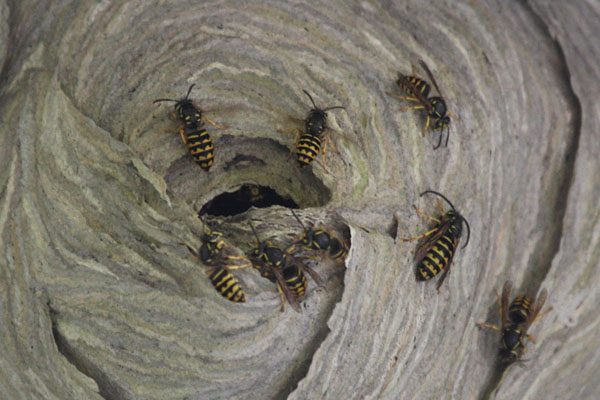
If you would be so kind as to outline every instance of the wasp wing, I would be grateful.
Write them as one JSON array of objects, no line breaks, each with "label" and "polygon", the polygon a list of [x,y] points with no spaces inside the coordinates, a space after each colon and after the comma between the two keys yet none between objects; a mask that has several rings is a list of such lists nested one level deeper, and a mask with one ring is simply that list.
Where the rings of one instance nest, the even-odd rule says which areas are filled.
[{"label": "wasp wing", "polygon": [[447,232],[451,225],[451,222],[448,218],[446,221],[442,221],[434,228],[437,231],[431,235],[423,244],[418,247],[417,252],[415,258],[418,264],[422,260],[433,246],[439,239],[443,234]]},{"label": "wasp wing", "polygon": [[443,94],[440,90],[438,85],[431,71],[427,65],[423,60],[419,60],[419,63],[426,72],[429,78],[433,84],[437,91],[439,95],[439,97],[444,98]]},{"label": "wasp wing", "polygon": [[319,274],[313,269],[307,265],[303,262],[292,256],[288,257],[292,259],[292,262],[302,270],[310,275],[312,279],[316,282],[318,286],[323,286],[323,281]]},{"label": "wasp wing", "polygon": [[512,282],[508,279],[504,284],[502,292],[502,296],[500,300],[500,308],[502,327],[504,328],[508,326],[509,324],[508,311],[510,294],[512,287]]},{"label": "wasp wing", "polygon": [[397,79],[406,87],[410,90],[412,95],[422,103],[427,109],[429,113],[433,108],[433,107],[429,100],[411,83],[407,76],[403,75],[400,72]]},{"label": "wasp wing", "polygon": [[523,323],[522,332],[523,335],[526,335],[527,331],[530,326],[537,318],[539,312],[542,308],[546,300],[548,293],[547,289],[543,289],[537,298],[529,316],[525,322]]},{"label": "wasp wing", "polygon": [[[454,250],[450,256],[448,260],[447,264],[436,286],[436,289],[439,293],[439,290],[442,284],[446,278],[450,271],[450,270],[455,252]],[[460,237],[457,237],[454,243],[455,251],[457,247],[458,249],[458,244],[460,240]]]},{"label": "wasp wing", "polygon": [[281,272],[278,268],[271,268],[272,271],[275,277],[276,283],[283,292],[285,297],[292,307],[296,312],[301,313],[301,308],[294,294],[290,290],[286,284]]}]

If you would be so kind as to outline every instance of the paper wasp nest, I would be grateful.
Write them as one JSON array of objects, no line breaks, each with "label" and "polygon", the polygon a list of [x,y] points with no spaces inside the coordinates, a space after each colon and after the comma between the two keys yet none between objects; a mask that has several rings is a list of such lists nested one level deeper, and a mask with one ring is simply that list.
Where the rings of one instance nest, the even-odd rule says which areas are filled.
[{"label": "paper wasp nest", "polygon": [[[497,399],[598,398],[599,272],[598,92],[600,53],[598,8],[591,3],[499,2],[258,2],[212,1],[44,2],[25,0],[18,2],[0,1],[0,119],[0,228],[0,399],[375,399],[486,398],[497,391]],[[282,314],[276,287],[252,270],[235,271],[246,291],[246,304],[229,302],[215,291],[201,266],[180,243],[198,246],[203,228],[196,214],[210,199],[249,183],[270,187],[299,206],[302,219],[349,229],[351,250],[345,266],[312,264],[326,278],[323,288],[310,281],[301,314],[288,309]],[[415,214],[412,203],[428,214],[440,214],[434,199],[418,195],[427,189],[442,192],[471,223],[470,245],[456,250],[451,273],[437,294],[434,281],[416,282],[414,259],[417,242],[401,243],[395,232],[407,237],[422,234],[433,225]],[[527,361],[510,369],[503,378],[495,365],[499,333],[477,329],[475,322],[500,323],[495,292],[507,278],[515,282],[515,290],[534,294],[544,286],[553,311],[531,327],[537,344],[528,343]],[[415,103],[392,97],[398,72],[426,77],[417,61],[429,65],[452,113],[448,146],[433,151],[440,131],[421,134],[426,114],[421,110],[399,110]],[[207,174],[192,160],[177,131],[179,123],[169,117],[173,103],[152,104],[156,98],[180,98],[195,83],[190,97],[206,116],[227,129],[204,125],[215,141],[215,164]],[[215,220],[245,252],[255,243],[247,222],[253,220],[264,239],[288,240],[301,229],[285,207],[270,207]],[[302,90],[307,89],[319,107],[345,106],[329,112],[330,137],[340,153],[326,149],[326,173],[319,158],[303,170],[287,155],[312,104]]]}]

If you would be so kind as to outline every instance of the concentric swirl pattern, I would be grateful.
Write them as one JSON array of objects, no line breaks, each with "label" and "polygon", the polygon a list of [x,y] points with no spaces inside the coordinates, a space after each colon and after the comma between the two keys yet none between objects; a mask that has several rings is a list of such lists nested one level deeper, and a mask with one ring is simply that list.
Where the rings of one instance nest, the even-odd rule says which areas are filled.
[{"label": "concentric swirl pattern", "polygon": [[[567,387],[579,387],[578,398],[594,398],[600,391],[592,366],[597,357],[598,308],[598,189],[597,168],[599,111],[593,108],[598,91],[600,50],[586,35],[598,31],[598,11],[592,3],[540,5],[521,2],[213,1],[68,1],[43,3],[0,1],[0,116],[0,223],[2,239],[0,246],[0,398],[21,399],[372,399],[483,398],[498,389],[499,398],[568,398]],[[325,261],[315,266],[326,282],[319,288],[311,280],[301,313],[282,312],[274,285],[251,270],[235,271],[246,291],[247,303],[237,305],[218,296],[201,266],[180,243],[198,247],[203,230],[197,211],[213,198],[248,183],[270,187],[299,204],[303,220],[349,231],[352,247],[344,266]],[[498,319],[493,290],[509,277],[524,291],[547,287],[554,311],[532,329],[538,343],[530,344],[527,370],[511,369],[501,378],[494,363],[498,336],[475,328],[475,321]],[[417,195],[428,188],[444,193],[471,223],[471,243],[456,254],[451,273],[438,294],[433,283],[416,283],[414,276],[414,242],[402,243],[398,235],[411,236],[424,232],[428,224],[413,212],[412,203],[431,215],[437,212],[435,202]],[[400,111],[411,103],[392,97],[398,72],[408,75],[421,58],[430,66],[452,113],[449,145],[433,151],[439,132],[420,134],[426,118],[420,110]],[[221,129],[205,124],[215,141],[215,164],[208,174],[193,162],[179,136],[170,103],[152,104],[156,98],[181,98],[194,83],[190,97]],[[286,241],[301,229],[286,208],[272,207],[212,220],[242,252],[255,244],[247,221],[253,221],[262,237]],[[329,112],[330,138],[340,154],[329,148],[326,154],[326,171],[318,160],[302,170],[289,157],[295,135],[311,107],[305,89],[320,107],[344,106]]]}]

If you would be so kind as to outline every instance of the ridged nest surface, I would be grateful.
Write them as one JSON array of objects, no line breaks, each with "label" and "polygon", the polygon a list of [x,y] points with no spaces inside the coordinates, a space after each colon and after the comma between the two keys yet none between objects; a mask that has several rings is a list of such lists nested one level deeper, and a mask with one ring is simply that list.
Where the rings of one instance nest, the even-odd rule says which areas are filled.
[{"label": "ridged nest surface", "polygon": [[[598,103],[600,75],[600,10],[595,2],[453,2],[122,1],[0,1],[0,185],[0,399],[470,399],[474,398],[589,399],[598,397],[600,249]],[[251,269],[234,271],[247,293],[244,305],[227,301],[213,289],[202,265],[180,243],[198,248],[204,228],[197,212],[217,195],[237,190],[246,183],[268,187],[299,205],[297,213],[307,226],[313,223],[335,228],[352,245],[345,264],[309,261],[325,280],[320,288],[309,278],[301,313],[281,310],[276,286]],[[470,244],[457,250],[450,274],[438,294],[435,281],[416,282],[414,256],[419,243],[400,240],[423,233],[434,225],[416,215],[411,205],[439,217],[435,196],[418,196],[427,189],[445,194],[471,225]],[[537,343],[528,343],[527,361],[501,370],[496,357],[500,333],[475,327],[477,322],[500,323],[495,291],[509,278],[519,294],[549,290],[546,306],[554,309],[529,329]],[[262,238],[289,243],[302,229],[286,207],[272,206],[229,217],[207,217],[206,224],[222,231],[241,253],[256,245],[249,220]],[[434,150],[440,132],[429,130],[423,138],[424,111],[400,109],[413,104],[394,97],[398,73],[428,78],[418,61],[427,62],[453,115],[448,146]],[[206,116],[227,129],[204,125],[215,141],[215,164],[207,174],[193,161],[177,132],[179,123],[170,117],[174,103],[152,104],[158,98],[181,98],[194,83],[190,97]],[[326,172],[318,159],[303,170],[288,155],[312,105],[303,90],[308,91],[319,107],[344,106],[328,112],[329,137],[340,152],[326,151]]]}]

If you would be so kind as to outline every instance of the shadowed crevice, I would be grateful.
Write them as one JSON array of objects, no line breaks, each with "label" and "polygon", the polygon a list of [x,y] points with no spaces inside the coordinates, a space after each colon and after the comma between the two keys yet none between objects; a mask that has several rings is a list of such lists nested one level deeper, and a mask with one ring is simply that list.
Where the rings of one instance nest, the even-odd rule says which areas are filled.
[{"label": "shadowed crevice", "polygon": [[[305,346],[306,346],[304,353],[311,356],[306,357],[296,368],[290,377],[286,386],[272,398],[275,400],[284,400],[288,398],[290,394],[294,392],[301,381],[305,378],[309,371],[314,355],[331,331],[327,325],[327,322],[331,316],[336,305],[341,301],[344,290],[343,282],[344,280],[345,268],[341,268],[331,280],[335,282],[334,287],[326,289],[335,291],[334,298],[325,304],[326,308],[319,312],[324,314],[323,323],[318,331]],[[301,304],[303,308],[307,308],[305,304]],[[331,281],[329,286],[332,286]]]},{"label": "shadowed crevice", "polygon": [[[582,106],[571,84],[571,76],[568,66],[567,58],[558,40],[553,37],[546,23],[532,8],[528,2],[523,2],[524,9],[530,14],[532,20],[546,35],[554,44],[560,61],[558,73],[568,90],[565,99],[572,117],[570,132],[565,148],[564,161],[560,170],[556,175],[555,183],[552,197],[546,198],[549,205],[540,208],[549,210],[549,217],[554,223],[545,237],[537,243],[527,264],[527,269],[523,279],[522,291],[535,296],[548,273],[555,257],[559,250],[563,234],[565,217],[571,188],[573,181],[580,140],[582,124]],[[480,399],[493,399],[501,388],[502,381],[509,368],[517,364],[501,365],[496,356],[494,371],[484,388]],[[497,341],[501,341],[499,335]]]},{"label": "shadowed crevice", "polygon": [[61,332],[60,325],[60,316],[57,311],[52,308],[50,302],[48,302],[49,315],[52,325],[52,334],[58,350],[66,359],[72,365],[83,374],[95,381],[99,389],[99,395],[106,400],[113,400],[128,399],[123,389],[119,388],[115,383],[111,382],[109,378],[84,355],[79,352],[68,340]]},{"label": "shadowed crevice", "polygon": [[551,266],[552,262],[560,248],[560,243],[563,235],[564,223],[570,192],[573,181],[577,156],[580,140],[582,124],[582,109],[581,104],[571,85],[571,76],[568,66],[567,58],[558,40],[553,38],[547,25],[528,3],[524,3],[526,8],[531,14],[536,23],[554,43],[561,62],[559,73],[568,90],[565,99],[572,114],[571,133],[565,147],[565,158],[560,171],[555,180],[555,197],[552,201],[550,214],[552,221],[556,221],[548,240],[543,243],[539,243],[534,250],[532,258],[528,264],[531,266],[524,278],[524,288],[533,295],[539,290],[541,281],[545,278]]},{"label": "shadowed crevice", "polygon": [[201,216],[205,214],[216,216],[230,216],[243,213],[251,207],[263,208],[275,205],[279,205],[284,207],[297,209],[298,206],[292,199],[281,196],[272,187],[250,184],[244,184],[242,187],[234,192],[226,192],[217,196],[204,205],[198,214]]}]

